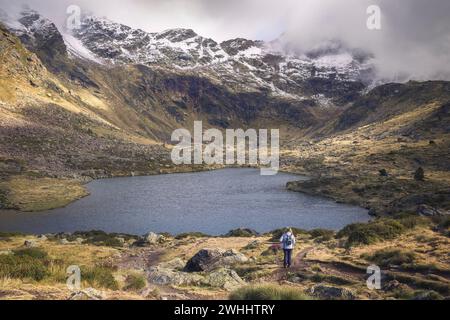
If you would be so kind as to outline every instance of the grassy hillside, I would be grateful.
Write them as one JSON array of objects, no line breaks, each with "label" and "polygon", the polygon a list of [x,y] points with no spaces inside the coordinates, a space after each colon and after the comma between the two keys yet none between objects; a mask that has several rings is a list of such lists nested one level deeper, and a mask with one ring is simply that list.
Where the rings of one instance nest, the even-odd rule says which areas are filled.
[{"label": "grassy hillside", "polygon": [[[316,178],[311,181],[295,183],[288,186],[293,190],[328,196],[340,201],[352,203],[373,209],[373,214],[395,213],[403,211],[415,212],[420,204],[425,204],[446,210],[450,209],[449,187],[450,183],[449,165],[450,161],[449,116],[448,104],[449,94],[447,82],[425,82],[427,83],[389,84],[375,89],[364,99],[372,101],[372,109],[358,102],[351,106],[336,120],[331,120],[327,126],[328,133],[321,131],[316,139],[295,139],[289,143],[285,154],[286,162],[290,169],[313,174]],[[424,181],[417,181],[414,177],[415,173],[421,167],[425,173]],[[348,120],[348,127],[343,130],[339,129],[344,120]],[[352,116],[362,118],[350,125],[353,120]],[[380,95],[384,91],[391,92]],[[392,92],[392,87],[398,88]]]}]

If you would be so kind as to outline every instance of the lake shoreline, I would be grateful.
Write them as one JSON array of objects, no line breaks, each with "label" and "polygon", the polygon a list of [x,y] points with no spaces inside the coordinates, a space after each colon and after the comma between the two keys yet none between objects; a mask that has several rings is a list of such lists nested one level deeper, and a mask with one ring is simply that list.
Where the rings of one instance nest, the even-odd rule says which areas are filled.
[{"label": "lake shoreline", "polygon": [[[22,210],[15,204],[3,204],[6,208],[1,206],[3,205],[0,201],[0,213],[11,211],[21,213],[37,213],[49,210],[63,208],[90,195],[90,194],[86,187],[90,183],[95,181],[119,178],[138,177],[146,177],[166,175],[190,173],[205,172],[227,169],[246,169],[250,168],[255,169],[260,169],[259,167],[251,166],[239,166],[233,165],[225,166],[221,165],[219,166],[183,167],[166,168],[157,172],[145,172],[137,174],[133,172],[128,174],[118,173],[112,173],[106,176],[102,175],[91,177],[84,177],[83,179],[75,178],[76,179],[61,178],[61,181],[69,181],[77,184],[83,188],[84,192],[79,192],[77,195],[65,194],[72,198],[65,201],[63,204],[54,206],[50,204],[42,209],[34,209],[34,208]],[[280,173],[284,173],[304,176],[303,174],[286,170],[279,170]]]},{"label": "lake shoreline", "polygon": [[[182,174],[147,176],[115,178],[111,180],[103,179],[92,181],[88,189],[93,194],[65,207],[32,214],[18,211],[1,212],[0,217],[5,227],[12,231],[25,231],[38,233],[89,230],[95,229],[110,232],[123,232],[140,235],[144,226],[156,232],[167,232],[174,234],[189,232],[202,232],[206,234],[219,235],[232,229],[242,227],[251,228],[261,232],[290,225],[306,229],[323,228],[337,230],[349,223],[360,222],[370,220],[365,209],[337,203],[329,199],[289,191],[285,186],[292,180],[308,180],[308,177],[282,172],[274,176],[261,176],[256,168],[220,168],[223,170],[212,170]],[[114,220],[122,221],[124,213],[128,218],[123,225]],[[135,227],[140,230],[136,234]]]}]

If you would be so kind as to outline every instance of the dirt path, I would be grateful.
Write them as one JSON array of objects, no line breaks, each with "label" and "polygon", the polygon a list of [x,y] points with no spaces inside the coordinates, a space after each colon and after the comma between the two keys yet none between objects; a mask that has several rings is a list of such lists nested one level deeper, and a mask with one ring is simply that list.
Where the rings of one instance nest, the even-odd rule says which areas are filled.
[{"label": "dirt path", "polygon": [[295,257],[293,263],[293,268],[290,269],[296,270],[305,269],[309,264],[309,263],[305,261],[305,256],[306,258],[307,254],[313,250],[314,250],[314,247],[309,247],[299,252]]},{"label": "dirt path", "polygon": [[315,249],[313,248],[315,247],[307,247],[299,252],[293,259],[293,264],[291,268],[285,269],[281,266],[284,262],[280,261],[280,267],[273,275],[273,280],[278,281],[286,281],[288,278],[289,274],[295,272],[306,269],[310,264],[304,260],[308,253]]},{"label": "dirt path", "polygon": [[285,269],[281,267],[273,274],[273,280],[280,282],[288,281],[289,275],[293,273],[306,270],[312,265],[317,265],[323,270],[322,272],[326,274],[334,275],[356,280],[364,280],[365,275],[364,271],[351,267],[343,263],[333,262],[327,262],[316,260],[305,260],[308,254],[316,248],[314,247],[307,247],[296,254],[293,260],[293,264],[291,268]]}]

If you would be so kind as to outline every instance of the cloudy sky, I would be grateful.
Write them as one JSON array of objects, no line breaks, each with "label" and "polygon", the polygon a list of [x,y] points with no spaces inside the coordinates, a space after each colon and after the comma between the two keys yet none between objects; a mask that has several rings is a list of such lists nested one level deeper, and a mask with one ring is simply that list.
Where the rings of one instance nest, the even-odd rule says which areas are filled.
[{"label": "cloudy sky", "polygon": [[[352,47],[363,48],[374,53],[381,74],[386,77],[395,78],[405,74],[415,79],[450,79],[450,0],[127,0],[22,0],[60,24],[64,24],[66,8],[72,4],[79,5],[84,12],[91,12],[131,26],[154,32],[176,27],[193,28],[197,33],[219,41],[237,37],[243,37],[251,39],[272,40],[284,33],[284,38],[299,48],[311,48],[324,40],[335,39],[343,41]],[[368,16],[366,11],[369,5],[378,5],[381,10],[381,30],[368,30],[366,23]],[[0,0],[1,7],[12,11],[11,4],[19,1]]]}]

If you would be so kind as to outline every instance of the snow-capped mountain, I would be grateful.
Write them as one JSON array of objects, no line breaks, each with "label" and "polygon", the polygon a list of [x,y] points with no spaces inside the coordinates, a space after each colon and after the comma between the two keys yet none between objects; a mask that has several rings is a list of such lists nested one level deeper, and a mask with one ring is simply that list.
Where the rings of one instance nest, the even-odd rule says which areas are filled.
[{"label": "snow-capped mountain", "polygon": [[282,38],[272,42],[254,41],[240,38],[218,43],[212,39],[203,37],[188,29],[172,29],[157,33],[151,33],[113,22],[107,19],[93,16],[84,16],[80,27],[73,30],[58,30],[52,22],[31,10],[24,10],[16,20],[0,17],[10,29],[27,42],[46,42],[50,39],[62,38],[65,48],[70,56],[106,65],[141,64],[166,68],[173,70],[190,71],[222,83],[233,89],[247,91],[262,90],[296,99],[315,99],[323,105],[328,103],[327,99],[334,96],[332,90],[362,90],[370,82],[373,70],[367,55],[362,58],[360,52],[348,49],[332,41],[318,48],[314,48],[304,53],[287,51]]}]

